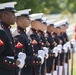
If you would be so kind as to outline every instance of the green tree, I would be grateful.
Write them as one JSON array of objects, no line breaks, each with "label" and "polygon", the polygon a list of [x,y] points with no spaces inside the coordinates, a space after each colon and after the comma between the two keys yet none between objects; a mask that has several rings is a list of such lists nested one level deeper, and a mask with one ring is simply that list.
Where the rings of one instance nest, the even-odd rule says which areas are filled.
[{"label": "green tree", "polygon": [[59,13],[63,11],[67,11],[66,10],[73,13],[74,12],[76,11],[75,7],[76,9],[75,5],[76,7],[76,0],[0,0],[0,3],[10,2],[13,1],[17,1],[16,9],[19,10],[27,9],[31,8],[32,9],[31,13],[33,13],[38,12],[36,13],[40,12],[47,13],[45,14],[52,13]]}]

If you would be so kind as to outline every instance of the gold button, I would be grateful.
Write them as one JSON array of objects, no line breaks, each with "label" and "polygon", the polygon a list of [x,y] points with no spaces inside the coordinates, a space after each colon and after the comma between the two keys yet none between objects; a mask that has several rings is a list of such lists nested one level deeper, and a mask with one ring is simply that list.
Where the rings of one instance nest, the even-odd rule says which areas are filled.
[{"label": "gold button", "polygon": [[33,48],[33,45],[32,46]]},{"label": "gold button", "polygon": [[26,65],[25,66],[26,68]]},{"label": "gold button", "polygon": [[26,30],[23,31],[26,32]]},{"label": "gold button", "polygon": [[1,25],[2,27],[4,26],[2,25]]},{"label": "gold button", "polygon": [[10,29],[11,27],[12,26],[7,27]]},{"label": "gold button", "polygon": [[15,65],[15,63],[12,64]]},{"label": "gold button", "polygon": [[30,43],[27,44],[30,45]]},{"label": "gold button", "polygon": [[15,50],[14,51],[15,53]]},{"label": "gold button", "polygon": [[32,54],[35,55],[35,53]]},{"label": "gold button", "polygon": [[34,52],[34,49],[33,50]]},{"label": "gold button", "polygon": [[14,41],[15,43],[15,40]]},{"label": "gold button", "polygon": [[41,43],[40,41],[39,43]]},{"label": "gold button", "polygon": [[38,63],[38,61],[35,62]]},{"label": "gold button", "polygon": [[37,30],[36,33],[38,32]]},{"label": "gold button", "polygon": [[35,63],[35,61],[32,62]]},{"label": "gold button", "polygon": [[9,43],[12,44],[12,42]]},{"label": "gold button", "polygon": [[47,38],[46,39],[47,41]]},{"label": "gold button", "polygon": [[7,62],[7,60],[4,61]]},{"label": "gold button", "polygon": [[17,31],[20,32],[20,30]]},{"label": "gold button", "polygon": [[11,63],[10,61],[9,63]]}]

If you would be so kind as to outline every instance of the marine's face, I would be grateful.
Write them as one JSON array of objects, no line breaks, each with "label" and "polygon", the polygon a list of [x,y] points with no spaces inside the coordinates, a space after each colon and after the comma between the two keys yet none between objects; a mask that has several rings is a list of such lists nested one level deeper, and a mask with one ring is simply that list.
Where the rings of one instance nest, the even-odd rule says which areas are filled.
[{"label": "marine's face", "polygon": [[47,30],[47,25],[42,23],[40,29],[43,31]]},{"label": "marine's face", "polygon": [[7,20],[10,25],[13,25],[14,24],[16,20],[15,13],[11,12],[8,12],[7,16]]},{"label": "marine's face", "polygon": [[23,24],[26,28],[27,27],[31,24],[31,19],[30,21],[29,17],[24,17],[23,20]]},{"label": "marine's face", "polygon": [[41,23],[38,21],[35,20],[31,22],[31,27],[37,30],[39,30],[41,26]]}]

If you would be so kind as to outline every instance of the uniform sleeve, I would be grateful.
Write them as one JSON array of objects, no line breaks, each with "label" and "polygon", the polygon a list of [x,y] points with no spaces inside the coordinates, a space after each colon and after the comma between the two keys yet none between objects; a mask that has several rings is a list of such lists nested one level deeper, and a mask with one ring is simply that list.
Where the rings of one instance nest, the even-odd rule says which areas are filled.
[{"label": "uniform sleeve", "polygon": [[[6,69],[14,69],[16,67],[16,64],[15,63],[16,63],[16,60],[13,58],[13,59],[7,58],[7,55],[5,55],[3,54],[5,51],[4,51],[5,50],[6,42],[7,39],[6,39],[6,35],[4,31],[0,30],[0,67],[2,67],[2,68],[6,68]],[[13,57],[14,57],[14,56]]]},{"label": "uniform sleeve", "polygon": [[19,36],[14,37],[15,43],[14,42],[15,46],[15,53],[17,56],[19,52],[23,52],[26,53],[25,42],[24,38],[22,36],[18,35]]},{"label": "uniform sleeve", "polygon": [[6,41],[6,38],[4,32],[0,30],[0,55],[2,55],[2,53],[3,53]]}]

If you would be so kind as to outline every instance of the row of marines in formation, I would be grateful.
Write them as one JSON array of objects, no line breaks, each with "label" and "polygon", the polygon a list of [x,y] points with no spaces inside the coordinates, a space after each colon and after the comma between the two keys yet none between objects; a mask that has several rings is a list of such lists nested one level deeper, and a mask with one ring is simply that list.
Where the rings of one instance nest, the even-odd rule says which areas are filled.
[{"label": "row of marines in formation", "polygon": [[[68,24],[67,21],[61,21],[56,23],[55,24],[53,20],[46,21],[48,20],[43,19],[42,15],[44,14],[40,13],[40,14],[37,13],[29,15],[29,13],[30,9],[18,11],[17,13],[15,9],[14,8],[14,4],[15,6],[16,2],[10,2],[8,3],[0,4],[0,74],[3,75],[69,75],[69,67],[70,51],[72,47],[72,45],[69,41],[68,37],[66,33],[66,29],[68,28]],[[17,26],[16,30],[12,33],[11,34],[10,28],[12,27],[9,25],[13,25],[16,21]],[[27,34],[26,32],[26,29],[26,28],[31,25],[31,27]],[[16,16],[15,18],[15,14],[16,12]]]}]

